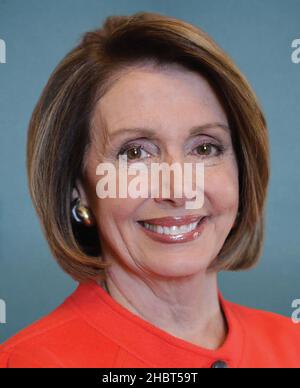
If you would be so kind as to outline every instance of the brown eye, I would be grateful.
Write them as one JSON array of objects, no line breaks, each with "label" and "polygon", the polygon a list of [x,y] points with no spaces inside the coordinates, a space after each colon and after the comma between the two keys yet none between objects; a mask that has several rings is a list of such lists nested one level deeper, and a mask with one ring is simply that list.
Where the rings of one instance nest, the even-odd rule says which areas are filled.
[{"label": "brown eye", "polygon": [[139,144],[130,144],[125,146],[118,152],[117,157],[118,158],[121,156],[126,157],[129,162],[132,161],[132,162],[140,160],[148,159],[151,155],[152,154],[145,150],[144,146]]},{"label": "brown eye", "polygon": [[[121,151],[119,154],[120,155],[126,155],[128,160],[134,161],[135,160],[140,159],[149,155],[144,149],[142,146],[131,146],[129,149],[129,147],[122,150]],[[145,153],[146,155],[142,154]]]},{"label": "brown eye", "polygon": [[141,156],[141,148],[139,147],[134,147],[126,151],[127,153],[127,155],[128,159],[133,160],[137,158],[140,158]]},{"label": "brown eye", "polygon": [[196,149],[199,154],[206,155],[210,155],[212,147],[212,144],[204,143],[206,144],[203,144],[197,147]]}]

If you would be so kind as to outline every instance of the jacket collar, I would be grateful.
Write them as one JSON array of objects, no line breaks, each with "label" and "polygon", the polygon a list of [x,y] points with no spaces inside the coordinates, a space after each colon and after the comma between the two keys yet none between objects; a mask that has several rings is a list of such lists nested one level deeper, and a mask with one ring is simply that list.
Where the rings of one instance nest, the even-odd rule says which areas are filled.
[{"label": "jacket collar", "polygon": [[86,322],[100,333],[110,338],[127,352],[141,360],[151,367],[188,368],[210,368],[217,360],[225,361],[230,368],[237,368],[243,353],[245,337],[244,329],[230,302],[226,301],[218,288],[218,297],[228,325],[228,332],[224,343],[216,350],[206,349],[174,336],[134,314],[116,301],[94,281],[80,283],[69,299]]}]

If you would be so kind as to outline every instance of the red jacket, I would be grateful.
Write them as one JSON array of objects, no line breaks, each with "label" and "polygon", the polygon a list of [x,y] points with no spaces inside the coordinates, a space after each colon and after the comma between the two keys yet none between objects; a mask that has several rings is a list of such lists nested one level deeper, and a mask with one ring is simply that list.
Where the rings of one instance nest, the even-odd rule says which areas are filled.
[{"label": "red jacket", "polygon": [[224,299],[219,290],[219,299],[226,317],[229,329],[227,337],[222,346],[216,350],[205,349],[170,334],[135,315],[118,303],[95,282],[80,283],[76,290],[55,310],[28,327],[24,329],[0,346],[0,368],[70,367],[120,368],[125,367],[190,368],[211,368],[216,361],[221,361],[231,368],[286,368],[300,368],[300,325],[294,324],[291,319],[272,313],[241,306]]}]

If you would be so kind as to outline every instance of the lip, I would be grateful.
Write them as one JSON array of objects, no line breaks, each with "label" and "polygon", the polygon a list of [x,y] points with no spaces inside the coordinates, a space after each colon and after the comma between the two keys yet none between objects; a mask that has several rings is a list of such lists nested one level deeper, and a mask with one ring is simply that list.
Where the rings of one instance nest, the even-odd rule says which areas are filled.
[{"label": "lip", "polygon": [[[144,231],[147,236],[156,241],[166,243],[172,244],[173,243],[183,243],[193,241],[199,237],[203,232],[206,227],[207,224],[209,219],[209,216],[203,216],[205,217],[201,217],[200,216],[201,220],[198,225],[193,231],[176,235],[170,235],[160,234],[152,231],[142,226],[141,222],[138,222],[139,227]],[[198,217],[197,216],[195,222],[200,218]]]},{"label": "lip", "polygon": [[205,216],[194,215],[190,215],[188,216],[179,216],[173,217],[153,218],[154,219],[142,220],[138,222],[144,222],[155,225],[160,226],[167,226],[165,227],[178,226],[186,225],[199,221],[201,221],[199,220]]}]

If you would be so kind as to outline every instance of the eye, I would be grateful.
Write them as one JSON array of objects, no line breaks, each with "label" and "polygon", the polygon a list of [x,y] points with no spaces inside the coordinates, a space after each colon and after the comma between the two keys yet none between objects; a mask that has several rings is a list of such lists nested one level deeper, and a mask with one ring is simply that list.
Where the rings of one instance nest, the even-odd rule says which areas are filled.
[{"label": "eye", "polygon": [[118,156],[122,156],[126,155],[128,160],[136,160],[150,156],[150,154],[140,145],[131,145],[129,146],[124,148],[119,151]]},{"label": "eye", "polygon": [[[198,155],[205,156],[217,156],[223,153],[223,148],[222,146],[211,143],[203,143],[195,148],[196,151]],[[213,154],[211,153],[214,152]]]}]

